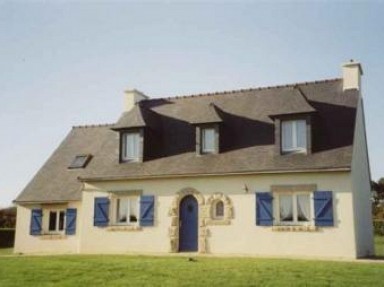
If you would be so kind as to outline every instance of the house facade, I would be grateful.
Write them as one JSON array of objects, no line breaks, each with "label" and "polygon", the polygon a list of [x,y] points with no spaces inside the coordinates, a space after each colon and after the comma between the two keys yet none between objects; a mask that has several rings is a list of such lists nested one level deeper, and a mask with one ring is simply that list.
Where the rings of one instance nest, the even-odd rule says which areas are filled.
[{"label": "house facade", "polygon": [[15,248],[16,253],[165,253],[192,252],[215,254],[261,256],[351,258],[373,255],[373,237],[370,198],[370,177],[361,88],[362,69],[360,63],[350,62],[342,66],[343,78],[280,86],[179,97],[150,99],[137,90],[126,91],[123,115],[115,124],[74,127],[65,139],[15,201],[18,209]]}]

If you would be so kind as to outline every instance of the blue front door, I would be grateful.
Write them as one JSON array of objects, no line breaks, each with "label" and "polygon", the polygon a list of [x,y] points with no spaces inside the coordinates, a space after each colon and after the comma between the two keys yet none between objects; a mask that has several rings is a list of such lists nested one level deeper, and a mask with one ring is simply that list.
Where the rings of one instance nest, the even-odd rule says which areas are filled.
[{"label": "blue front door", "polygon": [[188,196],[184,197],[180,203],[180,224],[179,222],[180,227],[179,234],[179,251],[198,251],[198,204],[196,199],[191,195]]}]

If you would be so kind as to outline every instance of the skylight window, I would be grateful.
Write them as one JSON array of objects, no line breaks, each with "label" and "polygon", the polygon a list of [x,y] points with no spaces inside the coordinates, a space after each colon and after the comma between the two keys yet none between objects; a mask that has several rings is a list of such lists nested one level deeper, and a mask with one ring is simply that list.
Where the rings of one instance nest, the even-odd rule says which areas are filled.
[{"label": "skylight window", "polygon": [[89,162],[90,161],[92,156],[88,154],[89,155],[77,155],[73,160],[69,166],[68,168],[74,169],[77,168],[85,168],[86,166]]}]

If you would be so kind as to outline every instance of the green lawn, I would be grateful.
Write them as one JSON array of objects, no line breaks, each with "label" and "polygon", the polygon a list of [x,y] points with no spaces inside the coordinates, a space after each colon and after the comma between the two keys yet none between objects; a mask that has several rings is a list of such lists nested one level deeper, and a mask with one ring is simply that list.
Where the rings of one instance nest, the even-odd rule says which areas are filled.
[{"label": "green lawn", "polygon": [[272,259],[237,258],[197,258],[196,262],[191,262],[185,257],[113,256],[74,256],[36,256],[0,257],[0,286],[382,286],[384,275],[384,265],[380,264],[294,260]]},{"label": "green lawn", "polygon": [[9,255],[13,253],[13,248],[0,248],[0,255]]},{"label": "green lawn", "polygon": [[375,252],[376,256],[384,257],[384,236],[375,236]]},{"label": "green lawn", "polygon": [[[182,257],[113,256],[105,256],[97,255],[93,256],[70,255],[66,256],[0,256],[0,286],[134,286],[383,286],[384,264],[368,263],[313,261],[278,259],[242,258],[219,258],[197,257],[196,261],[188,261],[188,258]],[[384,257],[384,237],[375,237],[376,255]],[[11,254],[12,249],[0,249],[0,255]]]}]

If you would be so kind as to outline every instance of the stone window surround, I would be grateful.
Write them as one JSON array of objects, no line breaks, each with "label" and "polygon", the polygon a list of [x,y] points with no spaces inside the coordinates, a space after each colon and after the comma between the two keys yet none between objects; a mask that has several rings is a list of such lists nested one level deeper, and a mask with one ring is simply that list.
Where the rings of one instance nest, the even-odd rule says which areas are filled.
[{"label": "stone window surround", "polygon": [[[106,231],[141,231],[142,229],[139,224],[140,204],[139,205],[140,197],[144,191],[136,189],[133,190],[125,189],[123,190],[112,190],[108,191],[108,197],[110,201],[109,212],[110,221],[107,227]],[[114,221],[116,221],[117,203],[117,199],[126,197],[137,197],[138,203],[138,220],[136,223],[128,224],[118,224]]]},{"label": "stone window surround", "polygon": [[[312,193],[317,190],[317,184],[289,184],[285,185],[271,185],[271,192],[275,194],[277,193],[281,194],[285,192],[289,193],[302,192]],[[279,232],[315,232],[319,231],[319,228],[317,227],[312,223],[311,225],[273,225],[272,227],[272,231]]]},{"label": "stone window surround", "polygon": [[[228,196],[227,196],[222,193],[216,193],[212,195],[207,199],[207,200],[205,208],[207,209],[208,217],[206,220],[206,224],[209,225],[229,225],[231,222],[232,217],[233,219],[233,206],[231,201]],[[214,207],[215,209],[217,201],[222,201],[224,205],[224,214],[222,218],[215,218],[214,215]]]}]

